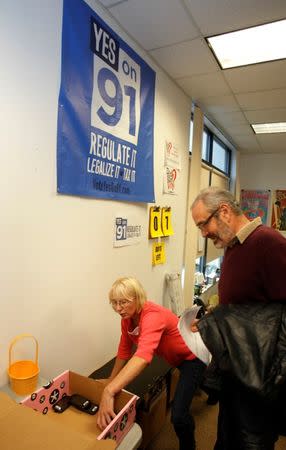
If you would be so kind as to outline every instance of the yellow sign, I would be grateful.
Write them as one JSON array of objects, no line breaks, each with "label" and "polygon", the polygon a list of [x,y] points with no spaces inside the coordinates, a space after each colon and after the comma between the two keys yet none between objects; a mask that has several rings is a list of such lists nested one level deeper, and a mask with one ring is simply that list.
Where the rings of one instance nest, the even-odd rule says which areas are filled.
[{"label": "yellow sign", "polygon": [[163,236],[163,234],[161,226],[161,208],[159,207],[151,207],[150,209],[150,213],[149,232],[149,236],[152,238],[157,238]]},{"label": "yellow sign", "polygon": [[165,249],[165,243],[163,242],[154,242],[152,246],[152,264],[154,265],[163,264],[166,262]]},{"label": "yellow sign", "polygon": [[174,234],[174,231],[172,227],[171,218],[171,207],[165,207],[163,208],[162,209],[162,227],[163,235],[166,236],[170,236]]}]

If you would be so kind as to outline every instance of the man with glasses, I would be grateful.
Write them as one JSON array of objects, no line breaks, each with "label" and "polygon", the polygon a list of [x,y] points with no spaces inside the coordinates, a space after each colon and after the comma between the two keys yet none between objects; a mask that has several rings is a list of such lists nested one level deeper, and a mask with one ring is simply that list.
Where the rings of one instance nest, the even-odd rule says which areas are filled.
[{"label": "man with glasses", "polygon": [[[247,317],[248,327],[253,331],[257,325],[257,317],[251,314],[251,308],[258,305],[277,306],[286,301],[286,285],[285,281],[286,267],[286,240],[279,232],[262,224],[260,216],[251,221],[245,216],[233,195],[228,191],[214,187],[210,187],[201,191],[194,201],[191,207],[193,219],[203,236],[212,240],[215,246],[225,250],[218,287],[219,303],[224,305],[224,310],[219,305],[220,311],[226,311],[226,305],[230,305],[229,315],[236,308],[239,317],[239,308],[250,307]],[[241,383],[237,373],[230,376],[226,369],[222,374],[222,387],[220,397],[220,407],[216,450],[273,450],[277,436],[275,420],[277,403],[267,402],[260,395]],[[259,348],[259,343],[267,329],[264,321],[259,329],[259,335],[253,334],[257,347],[251,342],[247,342],[246,346],[241,345],[247,335],[242,326],[237,333],[237,344],[230,358],[236,356],[236,362],[248,352],[266,351]],[[213,323],[211,314],[200,322],[191,327],[192,331],[200,330],[202,335],[202,326],[208,326]],[[224,321],[222,326],[216,321],[216,326],[226,334],[221,337],[228,344],[232,329],[226,330]],[[258,372],[268,371],[270,367],[263,367],[263,361],[258,360]],[[272,333],[277,332],[273,321]],[[220,318],[227,317],[220,313]]]}]

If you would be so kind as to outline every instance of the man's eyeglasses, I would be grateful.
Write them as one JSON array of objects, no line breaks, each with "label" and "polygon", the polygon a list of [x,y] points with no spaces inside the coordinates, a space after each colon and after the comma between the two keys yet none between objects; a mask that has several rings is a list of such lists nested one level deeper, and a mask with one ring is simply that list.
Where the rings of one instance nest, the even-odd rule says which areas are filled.
[{"label": "man's eyeglasses", "polygon": [[210,221],[215,215],[219,210],[220,208],[220,206],[214,210],[209,216],[207,219],[198,223],[197,226],[200,230],[202,230],[207,226]]},{"label": "man's eyeglasses", "polygon": [[132,303],[132,301],[128,300],[113,300],[111,301],[110,302],[111,306],[115,309],[115,308],[120,307],[124,308],[125,307]]}]

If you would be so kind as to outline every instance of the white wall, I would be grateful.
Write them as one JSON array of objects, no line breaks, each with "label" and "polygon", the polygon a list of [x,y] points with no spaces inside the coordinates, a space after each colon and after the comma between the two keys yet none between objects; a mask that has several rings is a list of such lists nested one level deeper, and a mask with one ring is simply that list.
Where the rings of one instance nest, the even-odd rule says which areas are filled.
[{"label": "white wall", "polygon": [[272,190],[279,189],[286,189],[286,179],[285,175],[286,159],[286,155],[268,153],[270,154],[240,154],[240,168],[239,172],[240,176],[240,185],[241,189],[268,189]]},{"label": "white wall", "polygon": [[[117,26],[94,0],[90,2],[98,14],[134,48],[157,72],[155,102],[154,157],[156,205],[172,207],[175,236],[166,239],[167,264],[155,267],[151,267],[151,243],[148,239],[149,205],[58,195],[56,191],[56,157],[57,103],[60,84],[62,0],[26,0],[16,3],[10,0],[1,0],[0,31],[1,64],[0,107],[1,124],[0,143],[1,214],[0,225],[1,247],[0,257],[1,295],[0,356],[0,384],[6,383],[9,343],[14,336],[24,332],[32,333],[39,341],[41,376],[49,378],[68,368],[86,374],[99,367],[115,355],[120,326],[119,319],[111,309],[107,299],[108,291],[112,283],[120,275],[134,275],[142,281],[151,299],[159,303],[163,302],[164,275],[169,272],[182,269],[187,192],[190,101]],[[165,139],[172,139],[182,153],[182,170],[178,196],[162,195],[162,173]],[[117,213],[134,214],[142,224],[145,237],[139,245],[113,249],[113,221]]]}]

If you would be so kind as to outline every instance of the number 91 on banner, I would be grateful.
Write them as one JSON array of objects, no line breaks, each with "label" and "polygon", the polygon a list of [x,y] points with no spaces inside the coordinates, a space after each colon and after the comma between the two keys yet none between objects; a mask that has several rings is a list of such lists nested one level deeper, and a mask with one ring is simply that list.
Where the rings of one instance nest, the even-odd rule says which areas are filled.
[{"label": "number 91 on banner", "polygon": [[164,236],[170,236],[174,234],[171,221],[171,207],[150,207],[149,234],[149,238],[156,238]]},{"label": "number 91 on banner", "polygon": [[134,145],[137,145],[140,119],[140,103],[141,73],[140,66],[125,52],[120,47],[118,59],[118,70],[117,72],[108,67],[102,59],[94,55],[94,81],[92,103],[91,122],[92,126],[108,133],[116,137],[124,140]]}]

